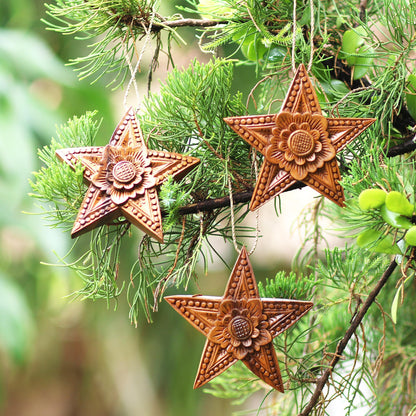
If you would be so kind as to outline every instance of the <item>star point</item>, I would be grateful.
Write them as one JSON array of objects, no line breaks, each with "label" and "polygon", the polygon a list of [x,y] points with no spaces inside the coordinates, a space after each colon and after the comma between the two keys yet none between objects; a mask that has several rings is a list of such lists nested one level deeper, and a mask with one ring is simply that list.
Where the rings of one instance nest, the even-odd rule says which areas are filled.
[{"label": "star point", "polygon": [[207,337],[193,388],[199,388],[220,374],[240,359],[253,373],[278,391],[284,391],[282,378],[272,340],[293,325],[312,308],[313,304],[307,301],[269,298],[260,298],[253,270],[248,258],[247,250],[243,247],[231,274],[223,297],[182,295],[165,297],[169,304],[200,332]]},{"label": "star point", "polygon": [[250,206],[251,211],[256,209],[291,186],[297,181],[303,182],[337,204],[343,207],[345,198],[343,190],[339,182],[341,177],[335,154],[340,151],[373,123],[376,119],[368,118],[327,118],[323,116],[315,90],[304,65],[302,63],[298,68],[278,114],[234,117],[224,118],[225,122],[241,137],[263,155],[264,159],[254,191]]},{"label": "star point", "polygon": [[84,168],[84,180],[89,186],[76,219],[71,233],[71,237],[76,237],[101,225],[110,224],[119,217],[124,217],[131,223],[160,242],[163,242],[162,222],[157,188],[171,175],[178,179],[184,176],[200,162],[197,158],[164,151],[148,150],[142,138],[136,117],[131,107],[116,128],[107,146],[101,147],[96,146],[60,149],[56,151],[57,157],[74,168],[77,163],[81,163]]}]

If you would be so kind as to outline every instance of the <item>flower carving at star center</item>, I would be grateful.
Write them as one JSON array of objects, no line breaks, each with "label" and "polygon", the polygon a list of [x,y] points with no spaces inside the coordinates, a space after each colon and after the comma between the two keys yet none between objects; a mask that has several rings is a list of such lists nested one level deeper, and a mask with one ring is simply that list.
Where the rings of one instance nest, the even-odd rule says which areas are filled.
[{"label": "flower carving at star center", "polygon": [[267,328],[269,326],[266,315],[262,313],[262,303],[260,299],[242,299],[238,300],[230,299],[224,299],[221,303],[218,316],[215,325],[210,332],[208,336],[209,340],[217,344],[219,344],[238,359],[243,359],[246,355],[255,351],[259,351],[261,346],[271,343],[272,337]]},{"label": "flower carving at star center", "polygon": [[101,190],[106,192],[114,203],[118,205],[124,204],[130,198],[134,198],[144,194],[146,189],[155,186],[156,180],[152,173],[152,169],[144,151],[140,148],[124,148],[107,145],[104,150],[99,169],[96,175],[92,178],[92,182]]},{"label": "flower carving at star center", "polygon": [[295,180],[304,180],[308,174],[316,172],[319,168],[323,167],[324,163],[332,159],[336,156],[336,152],[329,138],[327,130],[327,119],[320,114],[280,112],[276,118],[276,126],[272,130],[272,136],[265,150],[265,157],[271,163],[278,164],[280,168],[288,171]]}]

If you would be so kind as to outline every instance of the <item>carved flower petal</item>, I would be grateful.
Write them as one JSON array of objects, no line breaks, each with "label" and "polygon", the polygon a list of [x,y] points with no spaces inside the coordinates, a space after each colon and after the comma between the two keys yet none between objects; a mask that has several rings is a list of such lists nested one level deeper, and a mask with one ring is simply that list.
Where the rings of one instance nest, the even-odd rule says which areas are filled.
[{"label": "carved flower petal", "polygon": [[236,358],[240,360],[244,358],[245,358],[246,354],[247,356],[248,351],[245,347],[242,346],[238,347],[233,350],[233,354],[235,357]]},{"label": "carved flower petal", "polygon": [[287,129],[283,129],[280,134],[280,136],[282,139],[286,139],[290,136],[291,132],[291,131]]},{"label": "carved flower petal", "polygon": [[290,173],[293,178],[300,181],[304,179],[308,174],[309,173],[305,165],[299,165],[293,164],[295,165],[291,165]]},{"label": "carved flower petal", "polygon": [[288,125],[293,122],[293,117],[292,113],[288,112],[282,112],[280,113],[279,113],[276,119],[276,125],[279,130],[283,130],[283,129],[287,128]]},{"label": "carved flower petal", "polygon": [[292,152],[292,151],[288,149],[285,153],[285,158],[288,162],[292,162],[291,161],[295,160],[295,156]]},{"label": "carved flower petal", "polygon": [[230,299],[224,299],[221,303],[219,309],[219,313],[221,316],[224,315],[231,313],[231,312],[233,309],[235,304],[234,300]]},{"label": "carved flower petal", "polygon": [[315,161],[316,157],[316,153],[313,153],[307,157],[306,160],[306,161],[311,162]]},{"label": "carved flower petal", "polygon": [[295,159],[295,163],[298,165],[304,165],[306,163],[306,159],[304,157],[300,157],[296,156],[293,158]]},{"label": "carved flower petal", "polygon": [[314,129],[315,130],[311,130],[310,133],[313,138],[315,142],[319,140],[320,136],[320,132],[318,130]]},{"label": "carved flower petal", "polygon": [[310,113],[295,113],[293,116],[293,120],[296,125],[299,126],[303,123],[305,123],[310,124],[312,119]]},{"label": "carved flower petal", "polygon": [[273,127],[272,130],[272,135],[275,136],[279,136],[281,133],[280,134],[281,130],[279,128],[275,127]]},{"label": "carved flower petal", "polygon": [[230,338],[230,343],[233,347],[237,347],[241,345],[241,341],[237,339],[232,336]]},{"label": "carved flower petal", "polygon": [[329,141],[330,140],[323,140],[321,141],[322,145],[322,149],[320,153],[319,154],[319,159],[323,159],[321,160],[326,161],[332,160],[336,155],[336,153],[335,149]]},{"label": "carved flower petal", "polygon": [[247,303],[247,308],[249,311],[252,318],[260,319],[262,315],[262,310],[263,308],[261,300],[257,298],[253,298],[255,299],[249,299]]},{"label": "carved flower petal", "polygon": [[242,341],[242,345],[245,347],[249,347],[251,346],[253,341],[251,340],[253,339],[249,338],[247,339]]},{"label": "carved flower petal", "polygon": [[245,308],[240,310],[240,315],[244,317],[250,317],[250,314],[249,309]]},{"label": "carved flower petal", "polygon": [[252,339],[253,337],[253,339],[258,337],[260,333],[260,331],[256,326],[253,330],[253,332],[251,336]]},{"label": "carved flower petal", "polygon": [[284,152],[289,149],[288,148],[287,141],[282,140],[278,142],[278,150],[281,150],[279,151]]},{"label": "carved flower petal", "polygon": [[267,160],[271,163],[276,164],[278,164],[279,159],[278,158],[279,154],[281,153],[277,147],[278,146],[274,146],[270,145],[266,147],[265,152],[265,156]]},{"label": "carved flower petal", "polygon": [[312,115],[311,114],[311,119],[310,124],[312,129],[317,129],[322,132],[327,131],[327,127],[328,125],[327,120],[324,116],[316,114]]},{"label": "carved flower petal", "polygon": [[91,182],[98,188],[103,191],[106,191],[109,186],[111,186],[108,182],[106,169],[103,167],[101,167],[95,175],[91,177]]},{"label": "carved flower petal", "polygon": [[322,143],[319,141],[318,140],[315,144],[315,153],[319,153],[322,149]]},{"label": "carved flower petal", "polygon": [[272,341],[272,337],[269,331],[263,329],[259,331],[261,332],[257,338],[256,337],[255,344],[260,346],[265,345],[271,342]]},{"label": "carved flower petal", "polygon": [[289,127],[289,131],[292,132],[293,132],[297,130],[298,130],[298,128],[296,123],[292,122],[293,123],[290,123]]},{"label": "carved flower petal", "polygon": [[146,167],[150,166],[150,161],[147,157],[146,153],[142,150],[139,150],[135,149],[134,157],[134,162],[141,166],[142,167]]},{"label": "carved flower petal", "polygon": [[306,122],[302,122],[299,129],[302,130],[309,132],[311,129],[310,124]]},{"label": "carved flower petal", "polygon": [[115,179],[114,178],[112,186],[116,188],[117,190],[121,190],[126,188],[125,184],[119,182]]},{"label": "carved flower petal", "polygon": [[128,193],[120,191],[113,187],[111,187],[110,190],[110,197],[113,202],[118,205],[122,205],[123,204],[129,199],[130,195],[130,193]]},{"label": "carved flower petal", "polygon": [[225,340],[224,333],[224,329],[222,325],[215,325],[211,330],[208,335],[208,340],[209,340],[217,344],[223,343]]}]

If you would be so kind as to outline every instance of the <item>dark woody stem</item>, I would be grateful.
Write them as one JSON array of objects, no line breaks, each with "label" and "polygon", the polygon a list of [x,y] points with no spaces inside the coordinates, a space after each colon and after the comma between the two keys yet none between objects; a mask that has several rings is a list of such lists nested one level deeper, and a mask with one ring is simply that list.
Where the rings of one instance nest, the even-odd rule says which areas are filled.
[{"label": "dark woody stem", "polygon": [[397,266],[396,260],[392,260],[388,267],[372,291],[371,291],[366,300],[361,308],[352,320],[350,326],[343,337],[338,343],[335,353],[332,360],[322,375],[322,376],[317,379],[315,390],[306,406],[298,416],[308,416],[315,407],[321,397],[322,392],[325,386],[332,374],[333,369],[341,358],[344,351],[349,341],[361,323],[371,305],[375,302],[376,298],[394,271]]},{"label": "dark woody stem", "polygon": [[[193,214],[201,212],[211,211],[218,208],[222,208],[230,206],[230,197],[228,196],[212,199],[208,199],[184,206],[179,209],[179,214],[182,215]],[[250,201],[252,197],[253,191],[252,189],[246,191],[234,193],[233,196],[233,203],[246,203]],[[302,188],[306,186],[303,182],[296,182],[291,186],[283,192],[285,192]]]}]

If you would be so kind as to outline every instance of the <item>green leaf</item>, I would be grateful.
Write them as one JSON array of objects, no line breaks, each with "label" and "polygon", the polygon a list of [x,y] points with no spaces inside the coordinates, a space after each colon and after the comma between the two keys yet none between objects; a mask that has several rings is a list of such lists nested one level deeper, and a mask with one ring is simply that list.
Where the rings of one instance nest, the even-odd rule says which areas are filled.
[{"label": "green leaf", "polygon": [[385,237],[382,231],[372,229],[368,229],[360,233],[357,238],[357,245],[362,248],[365,248],[373,252],[379,253],[392,254],[401,254],[401,251],[397,245],[394,241],[392,235],[386,235]]},{"label": "green leaf", "polygon": [[413,215],[414,210],[414,206],[409,201],[405,195],[397,191],[392,191],[387,194],[386,199],[386,206],[390,211],[409,217]]},{"label": "green leaf", "polygon": [[416,246],[416,226],[413,225],[407,232],[404,238],[406,243],[409,245],[414,246]]},{"label": "green leaf", "polygon": [[357,54],[362,55],[356,57],[354,67],[353,78],[354,80],[362,78],[366,74],[368,70],[371,66],[373,59],[374,49],[368,46],[364,46],[358,49]]},{"label": "green leaf", "polygon": [[410,91],[406,93],[406,103],[408,111],[414,120],[416,120],[416,75],[412,74],[410,74],[408,78],[408,91]]},{"label": "green leaf", "polygon": [[395,296],[392,303],[391,308],[391,314],[392,320],[396,325],[397,321],[397,314],[399,299],[400,299],[401,285],[396,291]]},{"label": "green leaf", "polygon": [[359,197],[359,205],[362,210],[366,211],[372,209],[379,208],[384,205],[387,193],[381,189],[367,189],[362,191]]},{"label": "green leaf", "polygon": [[397,213],[391,211],[385,206],[387,205],[383,205],[381,208],[380,212],[385,222],[390,225],[396,228],[401,228],[408,229],[412,227],[413,225],[409,219]]},{"label": "green leaf", "polygon": [[366,45],[363,37],[366,33],[364,27],[359,27],[346,31],[343,36],[341,50],[341,58],[345,59],[349,65],[354,67],[353,75],[353,79],[360,79],[366,74],[372,63],[374,51],[371,47]]},{"label": "green leaf", "polygon": [[362,36],[366,33],[362,27],[359,27],[354,29],[348,30],[344,33],[342,41],[341,51],[342,53],[342,57],[347,60],[347,63],[352,66],[356,63],[356,54],[359,48],[364,45],[364,40]]}]

